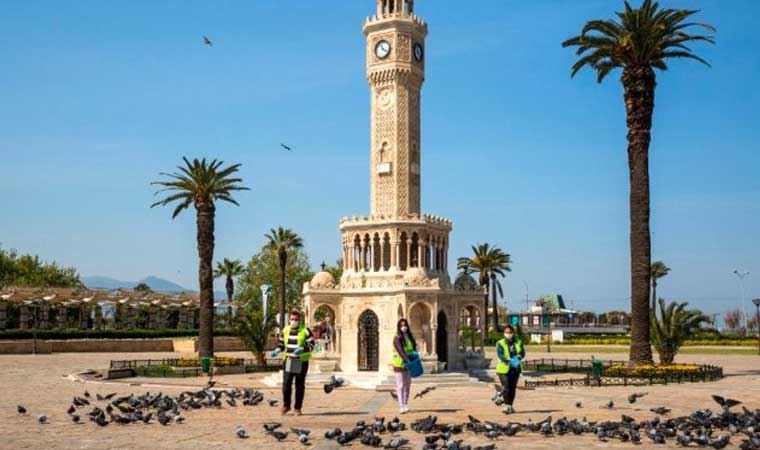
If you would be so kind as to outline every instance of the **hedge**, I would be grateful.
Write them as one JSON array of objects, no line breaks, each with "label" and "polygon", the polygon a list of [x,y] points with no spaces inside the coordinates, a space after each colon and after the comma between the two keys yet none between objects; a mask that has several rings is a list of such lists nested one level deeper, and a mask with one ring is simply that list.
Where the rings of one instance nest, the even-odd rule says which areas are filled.
[{"label": "hedge", "polygon": [[[61,340],[84,339],[156,339],[163,338],[198,337],[198,330],[160,329],[105,330],[65,329],[67,330],[37,330],[36,334],[36,338],[42,340]],[[32,330],[6,330],[0,332],[0,340],[34,339],[34,334]],[[213,331],[215,336],[234,336],[235,334],[230,330],[221,329]]]}]

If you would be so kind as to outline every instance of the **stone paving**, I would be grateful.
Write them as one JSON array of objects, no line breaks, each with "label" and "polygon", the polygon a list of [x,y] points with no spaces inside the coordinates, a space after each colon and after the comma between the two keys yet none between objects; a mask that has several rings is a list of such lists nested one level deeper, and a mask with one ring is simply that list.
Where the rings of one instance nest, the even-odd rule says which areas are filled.
[{"label": "stone paving", "polygon": [[[322,438],[324,431],[337,426],[349,430],[356,421],[380,415],[390,419],[397,413],[397,406],[387,393],[346,388],[337,390],[328,396],[319,389],[308,389],[303,417],[280,416],[278,410],[263,403],[259,406],[188,411],[185,424],[164,426],[156,424],[98,427],[90,423],[73,425],[65,413],[73,396],[81,395],[86,388],[91,394],[116,392],[120,395],[160,391],[176,395],[190,385],[202,385],[205,380],[198,378],[174,379],[133,379],[117,382],[74,382],[67,375],[91,368],[105,368],[111,359],[176,357],[176,354],[71,354],[0,356],[0,419],[2,434],[0,449],[265,449],[304,448],[292,436],[280,444],[261,432],[263,422],[279,420],[287,426],[311,428],[315,436],[313,450],[338,448],[336,444]],[[518,413],[508,418],[515,421],[540,420],[548,416],[578,418],[585,416],[590,420],[617,419],[624,413],[639,419],[652,417],[649,407],[664,405],[673,408],[673,415],[685,414],[697,408],[715,407],[709,396],[713,393],[742,400],[751,408],[760,408],[760,357],[729,355],[683,355],[678,361],[718,364],[725,368],[726,378],[718,382],[646,387],[649,395],[630,406],[624,398],[634,389],[625,387],[587,388],[546,388],[518,391],[516,406]],[[507,418],[489,400],[494,388],[487,384],[463,386],[440,388],[421,399],[411,402],[412,413],[400,417],[407,423],[429,414],[438,415],[440,422],[465,422],[468,413],[481,419],[506,422]],[[533,434],[497,440],[498,448],[518,447],[527,449],[588,448],[630,448],[631,444],[603,443],[590,436],[544,438]],[[269,398],[279,398],[279,392],[260,384],[260,374],[217,377],[220,385],[259,388]],[[233,434],[236,424],[242,424],[252,436],[242,441]],[[422,436],[408,430],[403,436],[412,440],[412,448],[421,448]],[[554,353],[550,355],[534,353],[528,357],[578,358],[578,354]],[[469,444],[486,444],[485,439],[464,432],[461,436]],[[48,425],[39,425],[36,420],[37,414],[45,414],[51,419]],[[29,408],[29,416],[19,416],[16,412],[17,403]],[[617,406],[612,411],[601,406],[611,399]],[[626,359],[623,354],[607,354],[606,359]],[[575,408],[576,401],[582,401],[583,409]],[[656,448],[675,448],[674,443]],[[356,442],[352,449],[366,448]],[[421,386],[413,386],[412,394],[419,390]],[[649,448],[652,444],[646,443],[639,448]]]}]

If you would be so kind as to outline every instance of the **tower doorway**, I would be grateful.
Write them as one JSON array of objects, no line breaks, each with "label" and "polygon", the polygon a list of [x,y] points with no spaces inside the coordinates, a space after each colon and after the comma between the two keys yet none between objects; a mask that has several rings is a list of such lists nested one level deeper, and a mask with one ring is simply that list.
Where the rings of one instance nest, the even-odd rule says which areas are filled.
[{"label": "tower doorway", "polygon": [[379,367],[379,353],[378,349],[379,345],[379,323],[377,315],[372,310],[366,310],[359,316],[358,331],[358,371],[378,371]]},{"label": "tower doorway", "polygon": [[439,311],[437,318],[438,327],[436,331],[436,354],[437,352],[439,362],[448,362],[448,343],[447,320],[446,314],[442,311]]}]

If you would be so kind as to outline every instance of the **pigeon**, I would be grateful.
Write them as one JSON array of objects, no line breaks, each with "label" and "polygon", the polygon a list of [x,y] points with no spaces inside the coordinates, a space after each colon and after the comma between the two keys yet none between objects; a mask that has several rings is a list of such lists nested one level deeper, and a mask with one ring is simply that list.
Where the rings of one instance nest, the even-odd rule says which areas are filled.
[{"label": "pigeon", "polygon": [[99,401],[105,401],[105,396],[104,398],[101,394],[97,393],[96,394],[96,399]]},{"label": "pigeon", "polygon": [[267,401],[270,407],[274,407],[277,406],[278,402],[279,401],[275,399],[271,399]]},{"label": "pigeon", "polygon": [[611,399],[610,402],[609,400],[605,406],[605,407],[609,409],[613,409],[614,407],[614,403]]},{"label": "pigeon", "polygon": [[713,400],[717,403],[723,408],[727,410],[733,407],[734,406],[741,404],[741,401],[736,400],[732,399],[727,399],[717,395],[712,395]]},{"label": "pigeon", "polygon": [[288,151],[292,151],[292,148],[289,146],[285,144],[281,143],[280,146],[284,149]]},{"label": "pigeon", "polygon": [[578,408],[582,408],[582,403],[581,401],[578,401],[575,403],[575,407]]},{"label": "pigeon", "polygon": [[334,439],[341,435],[342,435],[342,430],[339,428],[334,428],[336,429],[326,431],[324,437],[327,439]]},{"label": "pigeon", "polygon": [[269,434],[277,439],[277,441],[281,441],[287,438],[288,434],[288,432],[283,432],[275,430],[268,433]]},{"label": "pigeon", "polygon": [[341,387],[345,384],[345,380],[342,378],[337,378],[333,375],[331,375],[330,379],[323,387],[325,393],[327,394],[331,393],[335,389]]},{"label": "pigeon", "polygon": [[104,395],[104,400],[110,400],[117,394],[115,393],[111,393],[109,394],[105,396]]},{"label": "pigeon", "polygon": [[203,36],[203,43],[208,46],[213,46],[213,42],[208,38],[209,37]]},{"label": "pigeon", "polygon": [[634,392],[627,397],[628,402],[631,404],[635,403],[638,399],[643,397],[647,395],[648,393],[649,392],[636,393]]},{"label": "pigeon", "polygon": [[42,414],[37,417],[37,420],[39,424],[46,424],[48,420],[48,418],[46,415]]},{"label": "pigeon", "polygon": [[292,432],[297,435],[310,435],[311,431],[312,430],[296,428],[291,427],[290,430]]},{"label": "pigeon", "polygon": [[298,437],[299,442],[304,445],[307,445],[309,441],[309,437],[308,434],[299,434]]},{"label": "pigeon", "polygon": [[72,404],[67,411],[67,414],[71,415],[72,414],[76,411],[76,409]]},{"label": "pigeon", "polygon": [[282,426],[282,424],[277,422],[269,422],[263,424],[263,427],[267,433],[274,431]]},{"label": "pigeon", "polygon": [[724,448],[729,444],[730,440],[730,436],[728,435],[722,435],[717,438],[711,441],[710,441],[709,445],[713,448],[717,450],[720,450]]},{"label": "pigeon", "polygon": [[394,438],[389,442],[385,446],[384,448],[389,449],[399,449],[403,447],[409,443],[409,440],[404,438]]},{"label": "pigeon", "polygon": [[649,410],[654,413],[660,415],[665,415],[670,413],[672,409],[661,406],[656,407],[652,408]]},{"label": "pigeon", "polygon": [[72,415],[71,418],[73,423],[80,423],[80,416],[78,415]]},{"label": "pigeon", "polygon": [[243,427],[242,425],[237,425],[235,429],[235,433],[239,439],[245,439],[249,438],[249,436],[246,431]]},{"label": "pigeon", "polygon": [[18,414],[24,415],[27,414],[27,409],[21,405],[17,405],[17,410]]},{"label": "pigeon", "polygon": [[414,398],[414,399],[421,398],[430,392],[436,389],[436,387],[435,386],[431,386],[425,388],[421,391],[416,394]]}]

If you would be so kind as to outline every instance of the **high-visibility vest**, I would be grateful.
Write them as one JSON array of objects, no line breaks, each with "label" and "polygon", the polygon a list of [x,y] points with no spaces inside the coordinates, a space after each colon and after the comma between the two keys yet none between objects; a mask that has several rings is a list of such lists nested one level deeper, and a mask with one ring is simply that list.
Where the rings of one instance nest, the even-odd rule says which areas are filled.
[{"label": "high-visibility vest", "polygon": [[[297,336],[297,344],[300,348],[304,348],[304,345],[308,337],[308,331],[306,325],[300,325]],[[289,357],[289,353],[287,351],[287,347],[289,340],[290,336],[291,326],[287,325],[283,330],[283,341],[286,349],[283,353],[283,357],[285,358]],[[311,353],[304,350],[299,356],[301,361],[309,361],[311,357]]]},{"label": "high-visibility vest", "polygon": [[[507,362],[505,362],[500,359],[497,364],[496,371],[497,374],[507,374],[511,367],[509,363],[510,355],[509,349],[505,338],[503,338],[496,343],[498,356],[498,347],[501,347],[503,354],[507,360]],[[522,341],[516,338],[514,343],[515,347],[516,354],[519,355],[522,351]]]},{"label": "high-visibility vest", "polygon": [[[398,353],[397,353],[395,345],[393,346],[392,365],[397,368],[404,368],[404,361]],[[404,345],[404,349],[408,356],[414,353],[414,348],[412,342],[408,339],[404,338],[405,340]]]}]

